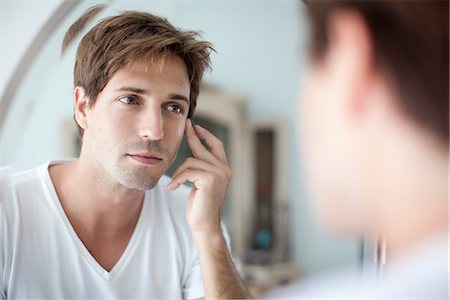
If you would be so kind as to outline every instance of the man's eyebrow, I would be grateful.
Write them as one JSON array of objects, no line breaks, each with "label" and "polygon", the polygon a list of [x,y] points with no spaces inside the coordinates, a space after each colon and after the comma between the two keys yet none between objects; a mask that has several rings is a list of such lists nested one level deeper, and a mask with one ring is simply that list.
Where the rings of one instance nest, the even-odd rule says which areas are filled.
[{"label": "man's eyebrow", "polygon": [[[125,86],[117,89],[114,91],[123,91],[132,92],[138,94],[146,95],[150,93],[149,92],[148,90],[134,87]],[[179,100],[187,102],[189,105],[190,103],[190,99],[180,94],[173,94],[173,93],[168,95],[168,99],[175,100]]]},{"label": "man's eyebrow", "polygon": [[138,94],[149,94],[149,91],[145,89],[138,88],[126,86],[117,89],[114,91],[125,91],[132,92]]},{"label": "man's eyebrow", "polygon": [[169,99],[174,100],[181,100],[187,102],[189,104],[190,104],[190,100],[186,97],[182,95],[178,94],[169,94],[168,97]]}]

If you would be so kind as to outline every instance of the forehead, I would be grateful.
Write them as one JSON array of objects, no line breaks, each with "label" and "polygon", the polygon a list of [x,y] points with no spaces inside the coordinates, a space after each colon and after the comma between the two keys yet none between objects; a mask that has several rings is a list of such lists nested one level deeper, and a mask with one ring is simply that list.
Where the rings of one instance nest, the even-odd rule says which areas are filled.
[{"label": "forehead", "polygon": [[190,89],[189,77],[186,65],[180,57],[173,55],[160,55],[156,56],[151,56],[146,58],[134,59],[118,69],[111,77],[107,85],[116,84],[130,84],[146,86],[152,85],[160,87],[168,87],[186,90],[188,93]]},{"label": "forehead", "polygon": [[176,75],[176,77],[181,77],[185,76],[188,80],[188,71],[185,63],[183,59],[178,56],[173,55],[169,54],[160,54],[158,55],[150,55],[146,57],[130,60],[124,67],[131,71],[143,73],[150,76],[154,75],[159,76],[170,73],[171,76]]}]

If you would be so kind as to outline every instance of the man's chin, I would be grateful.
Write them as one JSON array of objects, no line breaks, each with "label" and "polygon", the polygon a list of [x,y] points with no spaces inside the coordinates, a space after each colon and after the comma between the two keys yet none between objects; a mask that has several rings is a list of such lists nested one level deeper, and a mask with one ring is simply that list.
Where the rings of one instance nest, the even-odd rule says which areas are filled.
[{"label": "man's chin", "polygon": [[119,182],[124,186],[130,189],[142,191],[152,190],[157,184],[164,173],[162,169],[157,172],[151,172],[141,170],[137,171],[132,171],[128,170],[121,172],[119,178]]},{"label": "man's chin", "polygon": [[132,180],[128,180],[124,182],[122,182],[120,183],[130,189],[142,191],[145,191],[153,189],[157,184],[160,178],[160,177],[156,179],[152,179],[151,181],[146,181]]},{"label": "man's chin", "polygon": [[142,191],[152,190],[158,183],[161,178],[168,169],[170,165],[167,164],[167,160],[163,160],[162,162],[155,166],[148,166],[132,164],[129,163],[123,164],[116,169],[117,173],[116,173],[118,181],[124,186],[130,189]]}]

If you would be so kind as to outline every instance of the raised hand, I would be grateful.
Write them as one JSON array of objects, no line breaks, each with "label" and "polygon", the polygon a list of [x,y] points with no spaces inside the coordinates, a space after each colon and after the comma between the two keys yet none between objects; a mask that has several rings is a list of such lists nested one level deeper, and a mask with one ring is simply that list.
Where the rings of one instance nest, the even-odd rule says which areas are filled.
[{"label": "raised hand", "polygon": [[[227,191],[231,178],[231,170],[228,165],[224,149],[222,142],[207,130],[197,125],[193,126],[189,118],[186,123],[185,132],[188,144],[192,151],[193,156],[186,159],[178,168],[173,175],[172,180],[168,186],[169,190],[174,190],[187,181],[194,183],[189,199],[187,209],[187,221],[192,231],[199,231],[208,232],[220,230],[220,223]],[[202,144],[200,140],[205,141],[209,148],[209,150]]]}]

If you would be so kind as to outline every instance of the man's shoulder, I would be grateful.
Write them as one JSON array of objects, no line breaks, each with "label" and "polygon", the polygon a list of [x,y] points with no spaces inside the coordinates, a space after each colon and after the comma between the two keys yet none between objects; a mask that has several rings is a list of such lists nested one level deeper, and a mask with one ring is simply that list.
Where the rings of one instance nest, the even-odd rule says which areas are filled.
[{"label": "man's shoulder", "polygon": [[13,173],[5,173],[9,171],[4,171],[0,179],[0,202],[4,203],[4,204],[15,199],[19,196],[26,194],[32,194],[36,193],[36,189],[41,186],[42,180],[42,175],[40,171],[42,166],[40,166],[35,168]]},{"label": "man's shoulder", "polygon": [[51,196],[48,184],[49,174],[45,174],[45,170],[47,163],[34,168],[9,174],[4,176],[0,180],[0,202],[1,218],[12,224],[26,224],[20,222],[24,221],[28,224],[33,224],[34,219],[42,217],[42,212],[47,212],[49,208],[54,208],[50,204],[49,200]]},{"label": "man's shoulder", "polygon": [[[35,203],[39,202],[42,198],[38,195],[44,195],[42,185],[42,177],[40,167],[31,169],[14,173],[3,171],[0,180],[0,227],[4,227],[4,230],[12,230],[21,223],[21,219],[31,224],[34,217],[38,214]],[[5,232],[3,232],[4,236],[6,238]]]}]

